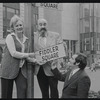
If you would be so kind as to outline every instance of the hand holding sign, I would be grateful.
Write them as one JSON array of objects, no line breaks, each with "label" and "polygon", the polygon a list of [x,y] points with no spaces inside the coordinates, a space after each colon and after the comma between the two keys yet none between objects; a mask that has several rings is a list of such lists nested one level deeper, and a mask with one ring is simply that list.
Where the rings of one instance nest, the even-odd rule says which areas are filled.
[{"label": "hand holding sign", "polygon": [[39,61],[37,59],[37,64],[42,65],[46,63],[47,62]]},{"label": "hand holding sign", "polygon": [[29,53],[29,57],[34,58],[35,58],[35,53]]},{"label": "hand holding sign", "polygon": [[36,63],[38,61],[34,58],[28,57],[27,60],[29,62]]}]

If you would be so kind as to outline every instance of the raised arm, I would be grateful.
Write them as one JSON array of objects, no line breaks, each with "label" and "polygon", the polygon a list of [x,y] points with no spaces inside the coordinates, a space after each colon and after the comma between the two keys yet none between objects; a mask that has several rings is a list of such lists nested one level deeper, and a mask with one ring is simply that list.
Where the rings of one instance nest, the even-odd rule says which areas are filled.
[{"label": "raised arm", "polygon": [[64,82],[66,77],[67,73],[64,74],[60,73],[60,72],[57,68],[57,64],[58,66],[57,61],[58,60],[54,60],[52,63],[51,68],[51,70],[55,77],[59,80]]}]

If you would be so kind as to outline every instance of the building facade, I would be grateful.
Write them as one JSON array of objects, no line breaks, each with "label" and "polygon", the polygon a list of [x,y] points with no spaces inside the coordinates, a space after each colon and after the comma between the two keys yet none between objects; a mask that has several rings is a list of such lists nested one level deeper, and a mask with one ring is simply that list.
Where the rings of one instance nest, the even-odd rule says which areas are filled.
[{"label": "building facade", "polygon": [[95,61],[97,61],[100,57],[100,27],[99,29],[100,23],[100,11],[99,13],[100,7],[100,3],[81,3],[79,6],[80,11],[79,12],[79,16],[80,16],[79,20],[79,24],[80,28],[79,26],[80,36],[80,51],[86,53],[88,57],[88,63],[89,65]]},{"label": "building facade", "polygon": [[62,18],[62,37],[65,42],[66,42],[68,50],[68,56],[69,58],[75,53],[79,51],[79,40],[78,42],[79,38],[79,3],[63,3]]}]

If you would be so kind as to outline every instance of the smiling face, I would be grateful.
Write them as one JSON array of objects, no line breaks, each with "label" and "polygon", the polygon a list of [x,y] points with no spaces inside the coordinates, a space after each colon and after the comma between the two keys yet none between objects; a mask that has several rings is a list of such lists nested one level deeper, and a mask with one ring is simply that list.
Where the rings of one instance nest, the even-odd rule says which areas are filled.
[{"label": "smiling face", "polygon": [[21,33],[22,35],[23,31],[23,22],[20,20],[18,20],[14,26],[15,33]]}]

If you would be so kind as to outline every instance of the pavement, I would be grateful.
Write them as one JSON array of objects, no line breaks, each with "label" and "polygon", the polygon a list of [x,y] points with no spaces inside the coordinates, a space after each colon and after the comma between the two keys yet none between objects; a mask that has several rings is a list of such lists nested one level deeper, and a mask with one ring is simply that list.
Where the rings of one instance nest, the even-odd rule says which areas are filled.
[{"label": "pavement", "polygon": [[[96,70],[96,72],[94,71],[94,72],[91,72],[88,68],[86,68],[86,71],[89,76],[91,80],[91,87],[90,87],[90,90],[92,90],[96,92],[100,90],[100,69]],[[34,76],[34,98],[42,98],[42,96],[41,96],[41,92],[39,87],[36,76]],[[63,85],[64,83],[59,81],[58,83],[59,96],[61,96],[62,93]],[[13,89],[13,98],[16,98],[16,87],[15,87],[15,83],[14,83],[14,89]],[[1,82],[0,82],[0,98],[1,98]],[[1,81],[1,80],[0,80]]]}]

